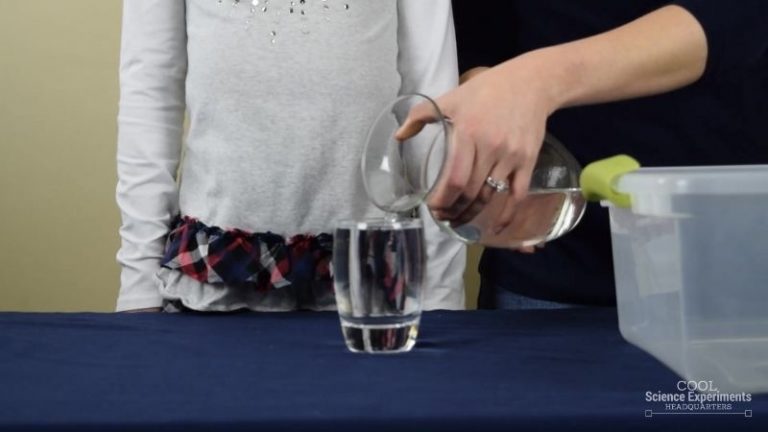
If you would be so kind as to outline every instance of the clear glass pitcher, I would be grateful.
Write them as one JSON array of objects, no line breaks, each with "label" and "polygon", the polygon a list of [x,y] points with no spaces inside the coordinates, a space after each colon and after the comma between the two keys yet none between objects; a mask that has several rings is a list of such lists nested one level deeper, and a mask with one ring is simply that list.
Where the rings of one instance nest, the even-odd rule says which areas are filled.
[{"label": "clear glass pitcher", "polygon": [[[379,208],[391,215],[410,213],[426,200],[439,181],[444,163],[452,145],[452,124],[441,112],[436,103],[427,96],[413,94],[399,97],[385,108],[370,129],[361,163],[364,186],[371,201]],[[540,150],[527,197],[517,204],[512,222],[497,233],[496,221],[506,202],[507,191],[494,192],[490,201],[474,219],[465,224],[455,226],[448,222],[435,219],[442,228],[459,240],[469,243],[479,243],[488,247],[515,248],[536,245],[559,237],[573,229],[584,214],[586,203],[579,186],[580,166],[573,156],[551,135],[547,135]],[[433,110],[434,121],[426,125],[419,133],[404,141],[396,140],[395,135],[412,108],[421,104]]]}]

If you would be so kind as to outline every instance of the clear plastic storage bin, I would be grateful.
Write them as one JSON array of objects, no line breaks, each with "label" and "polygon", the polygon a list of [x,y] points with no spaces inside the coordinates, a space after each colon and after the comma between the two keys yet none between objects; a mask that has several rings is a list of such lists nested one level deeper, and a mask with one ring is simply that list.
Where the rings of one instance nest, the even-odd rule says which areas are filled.
[{"label": "clear plastic storage bin", "polygon": [[625,339],[656,357],[687,380],[710,381],[721,391],[768,392],[768,165],[674,168],[645,168],[617,177],[612,186],[615,191],[629,198],[629,207],[624,208],[607,201],[602,202],[610,208],[610,215],[620,331]]}]

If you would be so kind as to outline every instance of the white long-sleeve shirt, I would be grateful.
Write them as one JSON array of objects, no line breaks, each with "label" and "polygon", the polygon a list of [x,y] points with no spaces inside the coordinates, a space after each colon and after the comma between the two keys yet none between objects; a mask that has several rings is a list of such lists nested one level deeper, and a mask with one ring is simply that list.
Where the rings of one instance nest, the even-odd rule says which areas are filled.
[{"label": "white long-sleeve shirt", "polygon": [[[244,293],[194,280],[159,266],[171,222],[178,214],[194,217],[207,225],[253,232],[273,232],[289,237],[296,234],[332,232],[336,220],[381,215],[369,201],[362,186],[359,163],[367,129],[384,106],[398,95],[416,92],[437,96],[457,85],[457,68],[450,0],[305,0],[238,1],[230,0],[125,0],[121,57],[117,201],[122,212],[121,245],[117,258],[122,267],[118,311],[160,306],[164,298],[178,299],[195,310],[229,310],[242,307],[258,310],[286,310],[279,294]],[[428,261],[424,308],[463,308],[464,247],[443,234],[427,215],[425,221]],[[190,122],[182,159],[182,141],[185,110]]]}]

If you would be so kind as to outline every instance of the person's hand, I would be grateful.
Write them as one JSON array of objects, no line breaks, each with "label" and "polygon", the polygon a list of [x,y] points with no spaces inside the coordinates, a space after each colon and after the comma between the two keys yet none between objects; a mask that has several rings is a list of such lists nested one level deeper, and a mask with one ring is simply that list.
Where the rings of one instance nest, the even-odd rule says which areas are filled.
[{"label": "person's hand", "polygon": [[[498,230],[502,229],[512,220],[515,205],[526,196],[536,159],[544,137],[547,118],[556,107],[545,76],[541,72],[535,56],[523,55],[490,69],[475,71],[473,78],[436,100],[442,112],[453,124],[453,144],[446,160],[443,173],[427,203],[438,219],[448,220],[455,224],[465,223],[474,218],[497,191],[485,180],[490,178],[500,182],[508,182],[509,192],[504,209],[497,220]],[[432,112],[426,104],[414,108],[397,134],[398,139],[403,140],[416,134],[425,124],[435,120]]]}]

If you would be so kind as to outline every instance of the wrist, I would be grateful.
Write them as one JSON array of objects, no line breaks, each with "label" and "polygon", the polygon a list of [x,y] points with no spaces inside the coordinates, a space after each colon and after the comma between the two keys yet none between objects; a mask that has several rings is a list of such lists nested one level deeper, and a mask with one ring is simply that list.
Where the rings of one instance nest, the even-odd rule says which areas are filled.
[{"label": "wrist", "polygon": [[527,71],[527,81],[531,87],[538,95],[545,105],[546,109],[550,115],[559,109],[577,104],[579,100],[584,66],[584,61],[580,60],[574,49],[563,49],[561,44],[536,50],[524,54],[512,60],[520,63],[515,66]]},{"label": "wrist", "polygon": [[459,84],[462,84],[479,75],[490,68],[486,66],[479,66],[473,68],[466,71],[460,76],[459,80]]}]

